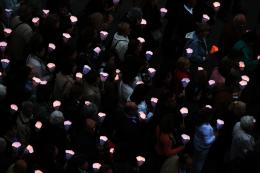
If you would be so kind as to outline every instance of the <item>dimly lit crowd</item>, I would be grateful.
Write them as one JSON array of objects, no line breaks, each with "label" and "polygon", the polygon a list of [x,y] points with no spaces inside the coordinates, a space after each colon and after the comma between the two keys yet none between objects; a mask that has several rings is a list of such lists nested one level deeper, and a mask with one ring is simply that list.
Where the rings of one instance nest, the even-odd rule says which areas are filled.
[{"label": "dimly lit crowd", "polygon": [[0,9],[0,173],[204,173],[256,173],[260,173],[260,64],[260,15],[253,27],[249,27],[247,13],[241,0],[165,0],[165,4],[158,0],[128,0],[131,5],[123,8],[125,0],[89,0],[79,13],[74,15],[70,0],[1,0]]}]

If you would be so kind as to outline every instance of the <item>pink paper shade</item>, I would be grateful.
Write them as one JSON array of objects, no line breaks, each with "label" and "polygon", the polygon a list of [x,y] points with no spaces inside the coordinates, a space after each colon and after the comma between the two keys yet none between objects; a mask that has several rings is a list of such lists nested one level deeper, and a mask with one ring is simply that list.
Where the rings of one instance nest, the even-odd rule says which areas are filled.
[{"label": "pink paper shade", "polygon": [[148,71],[149,76],[152,78],[155,76],[156,72],[157,71],[153,68],[149,68]]},{"label": "pink paper shade", "polygon": [[108,36],[108,32],[104,31],[100,31],[100,37],[102,41],[106,40],[107,36]]},{"label": "pink paper shade", "polygon": [[109,74],[104,72],[100,72],[100,78],[102,82],[105,82],[107,79],[109,75]]},{"label": "pink paper shade", "polygon": [[205,23],[209,21],[210,19],[210,18],[207,14],[203,14],[202,18],[202,22]]},{"label": "pink paper shade", "polygon": [[42,10],[45,15],[47,16],[49,14],[50,10],[46,9],[44,9]]},{"label": "pink paper shade", "polygon": [[221,129],[224,125],[224,121],[220,119],[217,119],[217,129]]},{"label": "pink paper shade", "polygon": [[52,72],[55,70],[56,66],[54,63],[48,63],[47,65],[48,69]]},{"label": "pink paper shade", "polygon": [[251,81],[250,80],[250,79],[247,75],[243,75],[242,77],[241,75],[241,79],[247,82]]},{"label": "pink paper shade", "polygon": [[44,173],[40,170],[35,170],[34,173]]},{"label": "pink paper shade", "polygon": [[93,51],[98,55],[100,54],[101,50],[101,48],[100,47],[96,47],[96,49],[95,47]]},{"label": "pink paper shade", "polygon": [[145,39],[141,37],[138,37],[137,39],[141,44],[145,43]]},{"label": "pink paper shade", "polygon": [[12,29],[8,28],[6,28],[4,29],[4,33],[7,37],[8,36],[12,33]]},{"label": "pink paper shade", "polygon": [[16,111],[14,112],[18,111],[18,106],[14,104],[11,104],[10,106],[11,110]]},{"label": "pink paper shade", "polygon": [[37,121],[35,124],[35,128],[39,130],[40,129],[41,129],[43,125],[42,124],[40,121]]},{"label": "pink paper shade", "polygon": [[110,148],[109,150],[110,154],[113,154],[115,150],[114,148]]},{"label": "pink paper shade", "polygon": [[188,78],[184,78],[181,80],[183,88],[186,88],[190,82],[190,79]]},{"label": "pink paper shade", "polygon": [[92,70],[90,66],[86,65],[84,65],[83,70],[83,74],[86,75]]},{"label": "pink paper shade", "polygon": [[72,150],[65,150],[65,156],[68,161],[73,155],[75,155],[75,152]]},{"label": "pink paper shade", "polygon": [[180,110],[180,112],[184,118],[185,117],[188,115],[189,111],[187,107],[182,107]]},{"label": "pink paper shade", "polygon": [[158,98],[152,97],[150,101],[151,101],[152,106],[155,107],[158,102]]},{"label": "pink paper shade", "polygon": [[32,146],[30,145],[29,144],[26,148],[26,151],[31,154],[34,153],[34,150]]},{"label": "pink paper shade", "polygon": [[51,52],[55,50],[56,49],[56,45],[54,43],[50,43],[49,42],[48,47],[49,52]]},{"label": "pink paper shade", "polygon": [[99,163],[94,163],[93,162],[92,167],[94,171],[94,172],[98,172],[100,169],[102,165]]},{"label": "pink paper shade", "polygon": [[183,143],[186,144],[190,141],[190,136],[187,135],[187,134],[183,134],[181,135]]},{"label": "pink paper shade", "polygon": [[55,109],[59,109],[60,105],[61,107],[61,102],[59,100],[55,100],[53,103],[53,108]]},{"label": "pink paper shade", "polygon": [[216,84],[215,80],[209,80],[208,83],[209,86],[214,86]]},{"label": "pink paper shade", "polygon": [[109,139],[105,136],[100,136],[100,145],[104,145],[108,140]]},{"label": "pink paper shade", "polygon": [[88,106],[92,105],[91,104],[91,102],[89,101],[85,101],[85,105]]},{"label": "pink paper shade", "polygon": [[193,53],[193,49],[189,48],[187,48],[186,51],[187,54],[189,55]]},{"label": "pink paper shade", "polygon": [[76,75],[76,80],[81,81],[83,77],[83,74],[79,72],[77,72]]},{"label": "pink paper shade", "polygon": [[79,19],[75,16],[70,16],[70,20],[72,24],[76,24],[78,20]]},{"label": "pink paper shade", "polygon": [[148,61],[150,61],[151,57],[152,59],[153,53],[152,51],[146,51],[146,55],[145,53],[146,59]]},{"label": "pink paper shade", "polygon": [[144,19],[141,20],[141,25],[147,25],[147,21]]},{"label": "pink paper shade", "polygon": [[63,40],[65,43],[68,42],[68,41],[71,37],[72,36],[68,33],[63,33]]},{"label": "pink paper shade", "polygon": [[138,156],[136,157],[137,165],[140,166],[141,166],[145,163],[146,159],[142,156]]},{"label": "pink paper shade", "polygon": [[161,8],[160,11],[161,17],[163,17],[167,14],[168,10],[165,8]]},{"label": "pink paper shade", "polygon": [[21,147],[21,143],[17,141],[18,142],[13,142],[12,145],[13,148],[18,149]]},{"label": "pink paper shade", "polygon": [[144,121],[147,117],[145,113],[143,112],[139,112],[139,116],[141,120],[142,118]]}]

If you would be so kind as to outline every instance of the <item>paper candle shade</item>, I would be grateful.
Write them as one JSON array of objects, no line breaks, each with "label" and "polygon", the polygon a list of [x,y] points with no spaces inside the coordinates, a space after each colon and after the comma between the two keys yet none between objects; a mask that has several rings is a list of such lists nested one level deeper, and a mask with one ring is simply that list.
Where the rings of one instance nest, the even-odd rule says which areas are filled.
[{"label": "paper candle shade", "polygon": [[183,88],[186,88],[190,82],[190,79],[188,78],[184,78],[181,80]]},{"label": "paper candle shade", "polygon": [[248,82],[243,80],[242,79],[239,83],[241,89],[243,89],[247,86]]},{"label": "paper candle shade", "polygon": [[145,163],[146,159],[145,158],[141,156],[137,156],[136,158],[137,164],[139,167],[143,165]]},{"label": "paper candle shade", "polygon": [[221,3],[217,1],[213,2],[213,7],[215,11],[215,12],[219,11],[220,7],[221,7]]},{"label": "paper candle shade", "polygon": [[68,120],[66,121],[64,121],[64,127],[67,132],[70,128],[72,124],[72,122]]},{"label": "paper candle shade", "polygon": [[41,80],[40,83],[40,85],[47,85],[48,81],[46,80]]},{"label": "paper candle shade", "polygon": [[39,26],[40,20],[40,18],[39,17],[35,17],[32,19],[32,23],[36,26]]},{"label": "paper candle shade", "polygon": [[56,66],[54,63],[48,63],[47,66],[49,70],[49,71],[53,72],[55,70]]},{"label": "paper candle shade", "polygon": [[94,51],[96,55],[99,55],[101,51],[101,48],[99,47],[98,47],[94,48],[93,52]]},{"label": "paper candle shade", "polygon": [[109,150],[110,154],[113,154],[115,150],[114,148],[110,148]]},{"label": "paper candle shade", "polygon": [[186,135],[188,134],[183,134],[181,135],[182,139],[182,141],[185,145],[186,144],[190,141],[190,136]]},{"label": "paper candle shade", "polygon": [[180,112],[184,118],[185,117],[187,116],[189,112],[188,108],[184,107],[183,106],[180,110]]},{"label": "paper candle shade", "polygon": [[140,119],[145,120],[147,117],[145,113],[143,112],[139,112],[139,115]]},{"label": "paper candle shade", "polygon": [[163,17],[167,14],[168,10],[165,8],[161,8],[160,11],[161,17]]},{"label": "paper candle shade", "polygon": [[13,149],[17,152],[20,148],[21,147],[21,143],[17,141],[18,142],[13,142],[12,145]]},{"label": "paper candle shade", "polygon": [[198,67],[198,71],[203,71],[205,69],[202,67]]},{"label": "paper candle shade", "polygon": [[241,71],[243,71],[245,67],[245,63],[243,61],[239,61],[239,67]]},{"label": "paper candle shade", "polygon": [[210,19],[210,18],[207,14],[203,14],[202,18],[202,22],[205,23],[207,23]]},{"label": "paper candle shade", "polygon": [[145,83],[142,81],[138,81],[137,80],[136,85],[141,85]]},{"label": "paper candle shade", "polygon": [[26,148],[25,152],[29,153],[30,154],[34,153],[34,150],[32,146],[30,145],[29,144]]},{"label": "paper candle shade", "polygon": [[65,150],[65,156],[68,161],[73,155],[75,155],[75,152],[72,150]]},{"label": "paper candle shade", "polygon": [[61,102],[57,100],[56,99],[53,103],[53,108],[55,109],[59,109],[60,105],[61,107]]},{"label": "paper candle shade", "polygon": [[91,104],[91,102],[89,101],[85,101],[85,105],[88,106],[92,105]]},{"label": "paper candle shade", "polygon": [[147,25],[147,21],[144,19],[141,20],[141,25]]},{"label": "paper candle shade", "polygon": [[102,112],[100,112],[99,111],[98,116],[101,122],[103,122],[106,116],[106,114]]},{"label": "paper candle shade", "polygon": [[214,86],[216,84],[215,80],[209,80],[208,83],[209,86]]},{"label": "paper candle shade", "polygon": [[94,163],[93,162],[92,167],[95,173],[99,171],[102,165],[99,163]]},{"label": "paper candle shade", "polygon": [[13,10],[11,9],[5,9],[5,13],[7,18],[10,18],[12,14]]},{"label": "paper candle shade", "polygon": [[79,72],[77,72],[76,75],[76,79],[77,81],[81,81],[83,77],[83,74]]},{"label": "paper candle shade", "polygon": [[11,104],[10,107],[12,111],[17,112],[18,110],[18,106],[14,104]]},{"label": "paper candle shade", "polygon": [[35,170],[34,173],[44,173],[40,170]]},{"label": "paper candle shade", "polygon": [[150,61],[153,55],[153,52],[151,51],[146,51],[146,52],[145,56],[147,61]]},{"label": "paper candle shade", "polygon": [[50,10],[46,9],[44,9],[42,10],[44,15],[47,16],[49,14]]},{"label": "paper candle shade", "polygon": [[221,129],[224,125],[224,121],[219,119],[217,121],[217,129]]},{"label": "paper candle shade", "polygon": [[258,55],[257,58],[257,60],[260,60],[260,55]]},{"label": "paper candle shade", "polygon": [[193,53],[193,49],[189,48],[187,48],[186,51],[187,54],[190,55]]},{"label": "paper candle shade", "polygon": [[119,4],[120,0],[113,0],[113,4],[115,5]]},{"label": "paper candle shade", "polygon": [[1,42],[0,43],[0,48],[2,52],[4,52],[8,44],[6,44],[8,43],[3,41]]},{"label": "paper candle shade", "polygon": [[210,109],[214,108],[210,105],[206,105],[205,107],[209,109]]},{"label": "paper candle shade", "polygon": [[137,39],[141,44],[145,43],[145,39],[141,37],[138,37]]},{"label": "paper candle shade", "polygon": [[65,43],[68,42],[68,41],[71,37],[71,35],[67,33],[63,33],[63,40]]},{"label": "paper candle shade", "polygon": [[241,75],[241,79],[247,82],[251,81],[250,80],[250,79],[247,75],[243,75],[242,77]]},{"label": "paper candle shade", "polygon": [[152,97],[150,101],[151,101],[151,104],[154,108],[158,102],[158,98]]},{"label": "paper candle shade", "polygon": [[4,31],[5,36],[7,37],[12,33],[12,29],[9,28],[5,28]]},{"label": "paper candle shade", "polygon": [[107,79],[109,75],[108,73],[100,72],[100,78],[102,82],[105,82]]},{"label": "paper candle shade", "polygon": [[100,145],[102,145],[103,146],[108,140],[109,139],[105,136],[100,136]]},{"label": "paper candle shade", "polygon": [[152,78],[155,76],[156,72],[157,71],[153,68],[149,68],[148,71],[149,76]]},{"label": "paper candle shade", "polygon": [[84,65],[83,70],[83,74],[86,75],[92,70],[91,67],[87,66],[89,65]]},{"label": "paper candle shade", "polygon": [[107,36],[108,36],[108,32],[104,31],[100,31],[100,37],[102,41],[106,40]]},{"label": "paper candle shade", "polygon": [[55,44],[53,43],[49,43],[48,46],[48,51],[51,52],[55,50],[56,48]]},{"label": "paper candle shade", "polygon": [[70,20],[72,24],[76,24],[78,20],[79,19],[75,16],[70,16]]},{"label": "paper candle shade", "polygon": [[9,66],[10,60],[6,59],[1,59],[2,68],[5,69]]},{"label": "paper candle shade", "polygon": [[43,126],[41,122],[39,121],[38,120],[35,124],[35,126],[36,130],[40,130],[42,127]]}]

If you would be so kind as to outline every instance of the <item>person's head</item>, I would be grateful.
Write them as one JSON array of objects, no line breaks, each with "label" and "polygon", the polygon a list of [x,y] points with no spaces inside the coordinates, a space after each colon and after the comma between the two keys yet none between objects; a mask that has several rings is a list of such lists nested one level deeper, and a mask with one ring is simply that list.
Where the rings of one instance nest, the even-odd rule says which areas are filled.
[{"label": "person's head", "polygon": [[247,132],[251,132],[254,128],[255,126],[256,120],[253,116],[245,115],[247,116],[243,116],[240,120],[240,126],[243,130]]},{"label": "person's head", "polygon": [[146,97],[149,91],[148,88],[149,87],[145,84],[140,84],[135,87],[133,92],[131,96],[130,95],[130,100],[134,102],[138,105],[139,104],[146,99]]},{"label": "person's head", "polygon": [[140,24],[140,23],[142,19],[143,14],[141,9],[137,7],[133,7],[135,8],[132,8],[128,11],[127,16],[128,19],[131,23],[136,24]]},{"label": "person's head", "polygon": [[246,112],[246,103],[245,103],[241,101],[235,101],[231,103],[228,108],[230,112],[232,112],[235,116],[239,117],[243,116]]},{"label": "person's head", "polygon": [[22,160],[17,160],[14,165],[14,173],[27,173],[28,169],[28,167],[26,161],[21,159]]},{"label": "person's head", "polygon": [[47,28],[49,30],[58,30],[60,26],[60,19],[58,15],[56,14],[49,14],[46,19],[45,22],[45,28]]},{"label": "person's head", "polygon": [[137,105],[133,102],[130,102],[130,101],[126,103],[124,108],[124,112],[125,112],[127,116],[131,117],[132,116],[137,116],[138,114],[138,109]]},{"label": "person's head", "polygon": [[176,67],[178,70],[185,71],[189,71],[190,67],[190,60],[189,59],[184,57],[180,57],[177,61],[177,63]]},{"label": "person's head", "polygon": [[192,7],[195,7],[197,3],[197,0],[184,0],[184,2],[187,6],[188,5]]},{"label": "person's head", "polygon": [[30,22],[32,17],[32,10],[30,6],[25,4],[22,4],[19,9],[18,11],[18,15],[19,15],[21,21],[24,22]]},{"label": "person's head", "polygon": [[209,35],[210,31],[210,26],[206,23],[196,23],[196,34],[201,38],[205,38]]},{"label": "person's head", "polygon": [[96,127],[97,123],[94,119],[90,118],[86,118],[85,122],[85,126],[88,133],[94,135],[96,131]]},{"label": "person's head", "polygon": [[91,26],[94,28],[92,29],[99,30],[102,28],[103,21],[104,23],[104,18],[102,14],[98,12],[97,12],[95,13],[94,13],[89,16],[89,19]]},{"label": "person's head", "polygon": [[30,101],[24,101],[22,104],[21,108],[21,112],[22,112],[24,116],[30,118],[32,116],[33,112],[33,108],[34,106],[32,102]]},{"label": "person's head", "polygon": [[130,34],[130,25],[128,23],[124,22],[123,22],[119,24],[118,25],[118,34],[124,36],[126,36]]},{"label": "person's head", "polygon": [[245,33],[246,31],[247,22],[247,18],[246,18],[245,14],[241,13],[237,14],[233,17],[233,25],[237,32],[238,31],[242,33]]},{"label": "person's head", "polygon": [[43,38],[41,34],[36,32],[36,34],[35,32],[31,38],[30,43],[30,45],[31,53],[41,58],[42,57],[43,57],[45,53],[45,49],[44,42]]},{"label": "person's head", "polygon": [[209,123],[212,117],[213,110],[212,109],[207,107],[203,107],[203,108],[199,110],[198,115],[198,120],[199,124]]},{"label": "person's head", "polygon": [[50,124],[56,126],[63,126],[64,121],[64,117],[62,112],[57,110],[56,110],[52,112],[50,116]]}]

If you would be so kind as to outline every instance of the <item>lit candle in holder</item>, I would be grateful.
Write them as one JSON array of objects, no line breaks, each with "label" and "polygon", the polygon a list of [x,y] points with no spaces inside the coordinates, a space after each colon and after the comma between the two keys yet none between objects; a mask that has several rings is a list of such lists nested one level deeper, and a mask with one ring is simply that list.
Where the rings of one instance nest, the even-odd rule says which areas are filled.
[{"label": "lit candle in holder", "polygon": [[5,13],[7,18],[10,18],[12,14],[13,10],[11,9],[5,9]]},{"label": "lit candle in holder", "polygon": [[70,16],[70,20],[73,25],[75,25],[77,23],[78,19],[76,16]]},{"label": "lit candle in holder", "polygon": [[258,55],[257,58],[257,60],[260,60],[260,55]]},{"label": "lit candle in holder", "polygon": [[239,61],[239,67],[241,71],[243,71],[245,67],[245,63],[243,61]]},{"label": "lit candle in holder", "polygon": [[102,165],[99,163],[94,163],[93,162],[92,167],[95,173],[99,172],[100,169]]},{"label": "lit candle in holder", "polygon": [[139,118],[143,120],[145,120],[147,117],[147,115],[143,112],[139,112]]},{"label": "lit candle in holder", "polygon": [[150,101],[151,101],[151,105],[155,108],[158,102],[158,98],[152,97]]},{"label": "lit candle in holder", "polygon": [[93,52],[94,51],[96,56],[98,56],[101,52],[102,51],[100,47],[98,47],[94,48]]},{"label": "lit candle in holder", "polygon": [[213,7],[215,12],[218,12],[221,6],[221,3],[217,1],[213,2]]},{"label": "lit candle in holder", "polygon": [[242,90],[247,86],[248,82],[243,80],[242,79],[239,83],[240,87]]},{"label": "lit candle in holder", "polygon": [[74,154],[75,156],[75,152],[72,150],[65,150],[65,154],[66,160],[69,160]]},{"label": "lit candle in holder", "polygon": [[145,43],[145,39],[141,37],[138,37],[137,39],[141,44]]},{"label": "lit candle in holder", "polygon": [[33,86],[37,86],[41,83],[41,79],[36,77],[34,77],[32,78]]},{"label": "lit candle in holder", "polygon": [[90,106],[92,103],[89,101],[85,101],[85,105],[88,106]]},{"label": "lit candle in holder", "polygon": [[184,118],[185,117],[187,116],[189,112],[187,107],[182,107],[180,110],[180,112]]},{"label": "lit candle in holder", "polygon": [[98,115],[100,122],[103,122],[106,116],[106,114],[102,112],[99,112]]},{"label": "lit candle in holder", "polygon": [[189,56],[193,53],[193,49],[191,48],[187,48],[186,50],[186,54]]},{"label": "lit candle in holder", "polygon": [[20,148],[21,147],[21,143],[17,141],[15,142],[13,142],[12,145],[13,149],[17,152]]},{"label": "lit candle in holder", "polygon": [[148,71],[149,76],[152,78],[155,76],[156,72],[157,71],[153,68],[149,68]]},{"label": "lit candle in holder", "polygon": [[243,75],[242,77],[241,75],[241,79],[247,82],[251,81],[250,80],[250,79],[247,75]]},{"label": "lit candle in holder", "polygon": [[25,150],[25,153],[33,154],[34,152],[34,150],[32,146],[30,145],[28,145]]},{"label": "lit candle in holder", "polygon": [[114,148],[110,148],[109,150],[110,154],[114,154],[115,149]]},{"label": "lit candle in holder", "polygon": [[163,17],[167,14],[168,10],[165,8],[160,8],[160,13],[162,18]]},{"label": "lit candle in holder", "polygon": [[105,82],[107,79],[109,75],[109,74],[104,72],[100,72],[100,78],[102,82]]},{"label": "lit candle in holder", "polygon": [[18,111],[18,106],[15,104],[11,104],[10,106],[11,112],[12,114]]},{"label": "lit candle in holder", "polygon": [[145,163],[146,159],[142,156],[137,156],[136,158],[137,164],[139,167],[143,165]]},{"label": "lit candle in holder", "polygon": [[150,61],[153,55],[153,52],[151,51],[146,51],[146,52],[145,56],[147,61]]},{"label": "lit candle in holder", "polygon": [[7,37],[12,33],[12,29],[9,28],[5,28],[4,31],[5,36]]},{"label": "lit candle in holder", "polygon": [[203,14],[202,18],[202,22],[205,23],[207,23],[210,19],[210,18],[207,14]]},{"label": "lit candle in holder", "polygon": [[105,144],[108,140],[109,139],[105,136],[100,136],[100,140],[99,141],[101,146],[105,145]]},{"label": "lit candle in holder", "polygon": [[8,59],[1,59],[2,68],[5,69],[9,66],[10,60]]},{"label": "lit candle in holder", "polygon": [[39,26],[40,22],[40,18],[38,17],[34,17],[32,20],[32,22],[34,25],[35,26]]},{"label": "lit candle in holder", "polygon": [[147,25],[147,21],[144,19],[142,19],[140,24],[144,26]]},{"label": "lit candle in holder", "polygon": [[56,67],[57,66],[53,63],[48,63],[47,66],[50,72],[54,72]]},{"label": "lit candle in holder", "polygon": [[58,100],[55,100],[53,103],[53,108],[57,110],[60,108],[61,104],[62,103]]},{"label": "lit candle in holder", "polygon": [[142,81],[138,81],[137,80],[136,85],[143,85],[145,83]]},{"label": "lit candle in holder", "polygon": [[205,69],[202,67],[198,67],[198,71],[203,71]]},{"label": "lit candle in holder", "polygon": [[107,36],[108,36],[108,32],[104,31],[100,31],[100,37],[102,41],[106,40]]},{"label": "lit candle in holder", "polygon": [[218,130],[222,128],[224,125],[224,121],[220,119],[217,119],[217,128]]},{"label": "lit candle in holder", "polygon": [[83,70],[83,74],[86,75],[92,70],[90,66],[86,65],[84,65]]},{"label": "lit candle in holder", "polygon": [[35,128],[37,132],[38,131],[42,128],[43,124],[39,121],[38,120],[35,124]]},{"label": "lit candle in holder", "polygon": [[215,86],[216,83],[215,80],[209,80],[208,83],[209,86],[211,87]]},{"label": "lit candle in holder", "polygon": [[41,80],[40,83],[40,85],[47,85],[48,81],[46,80]]},{"label": "lit candle in holder", "polygon": [[210,109],[214,108],[210,105],[206,105],[205,107],[209,109]]},{"label": "lit candle in holder", "polygon": [[71,37],[72,36],[68,33],[63,33],[63,40],[66,44],[68,41]]},{"label": "lit candle in holder", "polygon": [[186,88],[190,82],[190,79],[188,78],[184,78],[181,80],[183,88]]},{"label": "lit candle in holder", "polygon": [[77,72],[76,75],[76,79],[77,81],[81,81],[83,77],[83,74],[79,72]]},{"label": "lit candle in holder", "polygon": [[72,122],[68,120],[66,121],[64,121],[64,127],[67,132],[70,128],[72,124]]},{"label": "lit candle in holder", "polygon": [[185,145],[186,144],[190,141],[190,136],[186,135],[188,134],[183,134],[181,135],[182,139],[182,141]]},{"label": "lit candle in holder", "polygon": [[47,17],[49,14],[50,10],[46,9],[43,9],[42,11],[44,15],[44,17]]},{"label": "lit candle in holder", "polygon": [[55,44],[53,43],[49,43],[48,45],[48,49],[49,53],[54,51],[56,48]]},{"label": "lit candle in holder", "polygon": [[3,53],[5,51],[8,44],[6,43],[8,42],[3,41],[1,42],[0,43],[0,48]]}]

